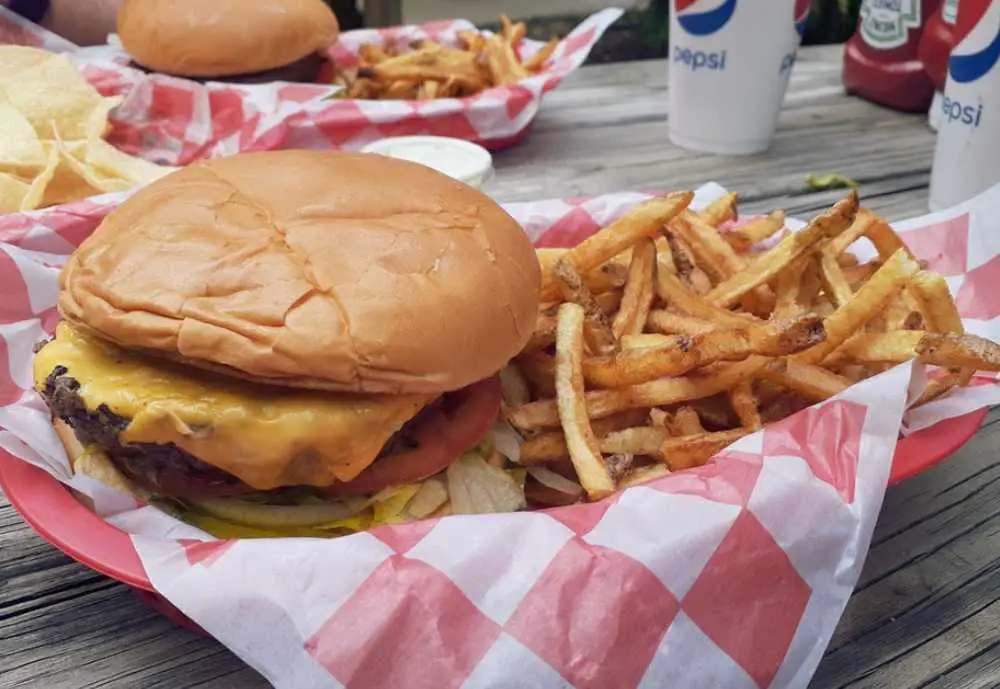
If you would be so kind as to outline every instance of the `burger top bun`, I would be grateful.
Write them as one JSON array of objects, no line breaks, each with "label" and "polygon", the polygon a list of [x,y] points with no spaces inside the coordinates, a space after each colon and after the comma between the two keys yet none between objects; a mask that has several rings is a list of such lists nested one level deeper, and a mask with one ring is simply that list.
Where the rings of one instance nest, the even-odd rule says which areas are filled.
[{"label": "burger top bun", "polygon": [[169,174],[136,193],[111,213],[71,257],[60,277],[59,308],[64,318],[84,329],[127,347],[147,350],[200,367],[263,382],[319,389],[377,393],[440,392],[461,388],[495,373],[526,344],[536,322],[540,271],[533,246],[518,224],[497,204],[480,192],[422,165],[376,155],[292,150],[246,154],[202,162]]},{"label": "burger top bun", "polygon": [[150,70],[188,77],[219,77],[253,73],[284,67],[326,48],[336,40],[339,30],[337,18],[323,0],[270,0],[264,1],[228,0],[123,0],[118,13],[117,32],[122,43],[135,62]]}]

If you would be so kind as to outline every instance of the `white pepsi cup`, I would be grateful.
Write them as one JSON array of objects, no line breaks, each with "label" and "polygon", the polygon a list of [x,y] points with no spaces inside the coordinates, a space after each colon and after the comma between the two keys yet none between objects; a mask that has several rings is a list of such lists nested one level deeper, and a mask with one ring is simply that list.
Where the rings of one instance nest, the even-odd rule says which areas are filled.
[{"label": "white pepsi cup", "polygon": [[767,151],[772,141],[791,72],[809,11],[809,0],[670,0],[670,47],[668,97],[669,137],[674,144],[690,150],[723,154],[751,154]]},{"label": "white pepsi cup", "polygon": [[972,198],[1000,182],[1000,0],[961,0],[956,31],[958,38],[952,50],[945,89],[938,116],[938,132],[931,177],[929,205],[932,211],[948,208]]}]

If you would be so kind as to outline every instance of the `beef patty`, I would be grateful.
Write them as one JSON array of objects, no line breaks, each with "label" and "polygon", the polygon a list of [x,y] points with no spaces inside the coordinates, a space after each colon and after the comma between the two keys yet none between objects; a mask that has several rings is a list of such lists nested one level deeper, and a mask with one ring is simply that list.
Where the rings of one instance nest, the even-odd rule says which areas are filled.
[{"label": "beef patty", "polygon": [[[97,446],[104,452],[119,471],[136,485],[156,495],[193,499],[242,495],[257,491],[231,474],[208,464],[174,444],[122,443],[118,438],[132,420],[114,413],[107,405],[100,404],[94,412],[87,408],[80,394],[80,383],[62,366],[57,366],[47,377],[42,395],[53,415],[71,427],[79,441],[85,446]],[[428,405],[387,441],[379,456],[415,448],[417,444],[413,437],[413,430],[435,405]]]},{"label": "beef patty", "polygon": [[[314,83],[318,81],[325,59],[322,55],[315,54],[310,55],[294,63],[281,67],[261,72],[247,74],[207,77],[182,77],[192,81],[201,82],[213,81],[234,83],[253,84],[281,81],[308,83]],[[153,71],[133,61],[129,65],[146,73],[152,73]]]}]

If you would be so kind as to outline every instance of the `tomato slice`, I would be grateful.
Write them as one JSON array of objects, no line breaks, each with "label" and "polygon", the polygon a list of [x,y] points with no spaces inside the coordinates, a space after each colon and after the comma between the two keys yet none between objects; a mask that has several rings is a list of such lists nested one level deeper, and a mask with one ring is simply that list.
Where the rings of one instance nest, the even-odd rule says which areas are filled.
[{"label": "tomato slice", "polygon": [[495,376],[458,391],[446,395],[437,409],[410,430],[417,444],[415,449],[387,455],[378,459],[351,481],[338,483],[322,490],[325,494],[339,497],[375,493],[387,487],[419,482],[442,471],[462,453],[474,446],[485,437],[498,417],[501,403],[501,389],[499,378]]}]

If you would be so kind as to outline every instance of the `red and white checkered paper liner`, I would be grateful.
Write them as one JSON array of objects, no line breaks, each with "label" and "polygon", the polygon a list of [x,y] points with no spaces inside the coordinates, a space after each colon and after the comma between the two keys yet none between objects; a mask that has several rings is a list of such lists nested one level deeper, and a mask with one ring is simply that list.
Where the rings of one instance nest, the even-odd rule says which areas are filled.
[{"label": "red and white checkered paper liner", "polygon": [[[0,7],[0,42],[30,45],[66,53],[75,60],[89,81],[105,96],[122,95],[126,100],[109,115],[114,128],[108,140],[122,150],[162,164],[183,165],[200,158],[230,155],[240,151],[284,148],[357,149],[377,139],[393,136],[425,134],[449,136],[492,145],[511,143],[525,134],[538,111],[544,94],[557,86],[563,78],[582,64],[599,37],[623,12],[617,8],[605,9],[589,17],[563,39],[541,73],[511,86],[490,89],[468,98],[449,98],[426,101],[389,101],[330,99],[338,89],[330,85],[283,83],[244,85],[221,83],[200,84],[189,80],[145,73],[128,66],[129,57],[118,47],[112,45],[81,49]],[[420,25],[344,32],[327,54],[336,65],[355,66],[359,47],[366,43],[390,43],[401,46],[426,37],[450,46],[458,43],[457,32],[476,28],[466,20],[447,20]],[[520,49],[526,59],[545,44],[526,39]]]},{"label": "red and white checkered paper liner", "polygon": [[[528,513],[453,517],[385,528],[335,540],[292,539],[220,541],[83,477],[72,477],[39,397],[30,391],[32,346],[56,324],[57,268],[121,197],[0,219],[0,355],[10,362],[0,372],[0,446],[94,497],[96,512],[129,533],[156,590],[279,687],[293,689],[320,687],[585,687],[806,687],[857,580],[879,511],[904,410],[923,383],[920,367],[905,364],[740,441],[705,466],[624,491],[599,503]],[[965,206],[898,224],[915,252],[948,277],[970,330],[999,340],[1000,295],[990,286],[1000,275],[1000,237],[993,219],[1000,216],[1000,185]],[[507,207],[540,245],[575,243],[646,197],[642,194],[613,194],[595,198],[512,204]],[[940,419],[999,401],[997,385],[984,385],[924,413]],[[723,192],[709,184],[697,193],[696,208]]]}]

